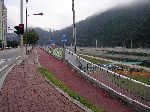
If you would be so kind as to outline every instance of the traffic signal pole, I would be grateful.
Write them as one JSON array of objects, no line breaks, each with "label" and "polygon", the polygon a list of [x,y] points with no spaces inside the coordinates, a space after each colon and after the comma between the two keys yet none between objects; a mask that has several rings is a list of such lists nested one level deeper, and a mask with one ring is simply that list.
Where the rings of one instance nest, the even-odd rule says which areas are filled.
[{"label": "traffic signal pole", "polygon": [[[20,24],[23,24],[23,0],[21,0],[20,3]],[[21,48],[21,53],[22,57],[21,55],[22,58],[22,62],[23,60],[24,53],[23,50],[23,34],[21,34],[21,44],[20,42]]]},{"label": "traffic signal pole", "polygon": [[[27,7],[26,5],[26,34],[28,30],[27,29],[27,20],[28,16]],[[27,49],[28,44],[27,43],[27,35],[26,38],[26,56],[28,54]],[[26,2],[26,4],[27,4],[27,3]]]},{"label": "traffic signal pole", "polygon": [[73,18],[73,33],[74,45],[74,51],[76,55],[76,28],[75,17],[75,13],[74,4],[74,0],[72,0],[72,6]]}]

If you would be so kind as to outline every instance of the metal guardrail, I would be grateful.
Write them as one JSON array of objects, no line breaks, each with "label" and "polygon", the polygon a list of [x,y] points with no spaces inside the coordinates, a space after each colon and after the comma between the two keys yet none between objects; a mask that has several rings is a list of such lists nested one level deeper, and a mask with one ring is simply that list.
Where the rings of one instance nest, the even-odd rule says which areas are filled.
[{"label": "metal guardrail", "polygon": [[88,61],[80,57],[72,52],[68,50],[66,50],[65,53],[65,59],[75,67],[79,69],[84,73],[90,78],[91,78],[105,86],[115,92],[122,97],[124,97],[124,98],[137,103],[137,104],[142,106],[149,110],[150,110],[150,85],[148,85],[138,81],[132,79],[116,73],[104,68],[100,67],[99,66]]},{"label": "metal guardrail", "polygon": [[[105,68],[103,68],[84,59],[80,57],[72,52],[68,50],[65,50],[65,60],[67,60],[70,64],[76,68],[87,77],[91,80],[96,82],[96,84],[100,85],[107,90],[108,90],[112,92],[116,95],[130,103],[134,104],[137,107],[142,109],[142,112],[143,112],[143,110],[147,112],[147,111],[149,112],[150,110],[150,85],[148,85],[138,81],[132,79],[116,73]],[[50,54],[59,59],[62,59],[62,49],[58,48],[53,49],[47,48],[44,50],[50,53]]]}]

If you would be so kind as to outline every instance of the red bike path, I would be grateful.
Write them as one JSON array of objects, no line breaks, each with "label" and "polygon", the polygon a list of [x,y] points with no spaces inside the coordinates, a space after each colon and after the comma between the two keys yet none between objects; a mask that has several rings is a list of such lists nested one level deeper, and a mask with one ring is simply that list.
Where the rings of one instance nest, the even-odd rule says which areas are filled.
[{"label": "red bike path", "polygon": [[85,79],[83,78],[67,64],[62,62],[62,61],[55,58],[41,49],[38,49],[38,55],[39,61],[42,66],[46,68],[50,71],[54,73],[56,77],[60,80],[67,86],[74,91],[85,98],[90,101],[95,105],[99,107],[105,108],[104,109],[108,112],[133,112],[133,111],[130,107],[118,100],[111,97],[108,93],[103,90],[100,89],[89,82]]}]

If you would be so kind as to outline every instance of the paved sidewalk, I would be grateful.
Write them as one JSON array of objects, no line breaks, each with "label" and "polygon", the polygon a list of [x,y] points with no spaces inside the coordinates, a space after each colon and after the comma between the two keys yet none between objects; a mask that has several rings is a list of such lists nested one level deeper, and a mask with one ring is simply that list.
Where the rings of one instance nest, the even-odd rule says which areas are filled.
[{"label": "paved sidewalk", "polygon": [[73,103],[65,97],[49,84],[42,76],[37,73],[37,63],[35,55],[32,52],[31,55],[30,54],[29,59],[26,59],[24,63],[20,65],[15,66],[11,72],[8,75],[5,81],[0,94],[0,112],[83,112],[83,110],[79,107]]},{"label": "paved sidewalk", "polygon": [[72,70],[72,68],[68,65],[57,59],[53,57],[41,49],[38,49],[39,59],[41,65],[46,68],[53,72],[59,80],[60,80],[66,85],[70,88],[96,105],[96,106],[105,108],[107,112],[134,112],[129,107],[117,100],[112,98],[109,94],[93,85],[81,77],[80,78],[79,74]]}]

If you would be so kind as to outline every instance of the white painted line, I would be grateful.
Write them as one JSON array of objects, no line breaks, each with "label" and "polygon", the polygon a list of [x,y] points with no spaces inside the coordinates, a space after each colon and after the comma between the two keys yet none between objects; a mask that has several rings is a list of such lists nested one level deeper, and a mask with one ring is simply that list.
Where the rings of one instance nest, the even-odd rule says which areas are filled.
[{"label": "white painted line", "polygon": [[0,59],[0,60],[5,61],[5,59]]},{"label": "white painted line", "polygon": [[13,59],[8,59],[8,61],[11,61]]},{"label": "white painted line", "polygon": [[150,109],[150,107],[142,103],[137,100],[135,100],[119,92],[117,92],[117,91],[102,83],[96,79],[88,75],[83,71],[78,68],[78,67],[73,65],[73,63],[70,63],[72,62],[68,60],[68,61],[71,65],[75,67],[75,69],[79,70],[79,71],[89,78],[98,83],[101,84],[101,85],[109,90],[113,91],[114,93],[119,95],[123,97],[129,99],[127,100],[132,101],[148,109]]},{"label": "white painted line", "polygon": [[7,65],[5,66],[4,67],[0,69],[0,72],[6,68],[7,67],[9,66]]},{"label": "white painted line", "polygon": [[1,64],[5,62],[5,59],[1,59],[0,61],[0,65]]},{"label": "white painted line", "polygon": [[16,58],[17,60],[22,56],[20,56]]}]

